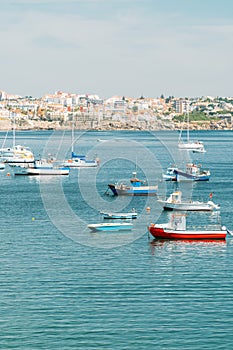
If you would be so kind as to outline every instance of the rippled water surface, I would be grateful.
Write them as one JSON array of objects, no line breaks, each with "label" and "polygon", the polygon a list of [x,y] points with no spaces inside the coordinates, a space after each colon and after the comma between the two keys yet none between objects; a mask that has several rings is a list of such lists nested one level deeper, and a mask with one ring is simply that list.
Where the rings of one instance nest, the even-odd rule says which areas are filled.
[{"label": "rippled water surface", "polygon": [[[115,198],[105,194],[108,182],[123,181],[127,182],[135,169],[151,183],[156,182],[159,186],[159,194],[164,195],[175,189],[177,185],[160,182],[162,173],[171,162],[181,163],[187,161],[186,156],[176,151],[178,135],[167,132],[91,132],[77,135],[76,150],[91,157],[97,154],[101,161],[99,169],[89,169],[71,170],[69,177],[58,178],[14,177],[12,170],[8,167],[0,174],[1,202],[0,286],[1,292],[0,349],[57,349],[71,350],[108,349],[138,349],[231,349],[233,345],[232,331],[233,327],[233,241],[230,236],[226,241],[170,241],[154,240],[147,234],[147,225],[152,221],[167,222],[169,214],[163,213],[154,198]],[[199,162],[211,171],[211,179],[208,183],[180,184],[182,191],[191,194],[193,198],[208,200],[209,193],[213,192],[213,200],[221,206],[221,222],[233,231],[232,216],[233,163],[231,131],[202,131],[193,133],[193,137],[204,141],[207,151],[204,155],[190,155],[191,159]],[[37,156],[53,154],[60,160],[69,153],[70,133],[52,132],[17,132],[17,142],[31,147]],[[131,232],[92,234],[86,227],[88,223],[101,222],[100,210],[128,210],[136,207],[139,215]],[[189,216],[192,225],[220,222],[219,214],[194,214]],[[149,205],[150,212],[145,211]],[[2,141],[5,135],[1,132]]]}]

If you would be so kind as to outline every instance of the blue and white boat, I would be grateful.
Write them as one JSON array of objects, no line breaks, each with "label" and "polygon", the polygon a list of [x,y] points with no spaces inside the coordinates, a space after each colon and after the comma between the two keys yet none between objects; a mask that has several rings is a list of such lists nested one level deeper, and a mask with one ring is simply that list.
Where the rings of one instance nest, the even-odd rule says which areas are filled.
[{"label": "blue and white boat", "polygon": [[101,216],[102,215],[104,219],[136,219],[138,214],[136,214],[138,213],[133,211],[131,212],[125,212],[127,213],[121,212],[111,212],[113,213],[107,212],[101,212]]},{"label": "blue and white boat", "polygon": [[174,180],[178,182],[181,181],[208,181],[210,178],[210,171],[208,170],[203,170],[200,164],[197,164],[191,163],[186,165],[186,170],[175,169],[174,172],[176,175],[176,180]]},{"label": "blue and white boat", "polygon": [[172,165],[168,167],[166,172],[167,173],[163,174],[163,179],[166,181],[176,181],[176,175],[175,170],[177,170],[178,169],[176,165]]},{"label": "blue and white boat", "polygon": [[94,232],[99,231],[123,231],[121,230],[127,231],[132,229],[133,225],[132,223],[100,223],[96,224],[89,224],[88,227],[90,230]]},{"label": "blue and white boat", "polygon": [[158,187],[157,185],[151,186],[145,185],[145,181],[139,180],[136,176],[136,172],[133,172],[133,176],[130,180],[131,185],[126,185],[122,183],[118,184],[119,183],[113,184],[108,184],[108,186],[111,190],[114,196],[122,195],[137,196],[150,196],[157,195]]},{"label": "blue and white boat", "polygon": [[181,169],[174,165],[167,168],[167,172],[163,175],[163,179],[166,181],[178,181],[176,182],[185,181],[208,181],[210,178],[210,172],[211,171],[202,169],[201,165],[200,164],[188,163],[190,164],[186,164],[186,166],[185,170]]},{"label": "blue and white boat", "polygon": [[98,158],[93,160],[88,160],[85,155],[78,155],[74,152],[72,150],[71,157],[71,158],[63,162],[62,165],[63,166],[71,168],[92,167],[96,167],[99,165],[99,161]]},{"label": "blue and white boat", "polygon": [[33,163],[33,166],[29,165],[26,165],[22,166],[16,165],[12,166],[14,173],[14,175],[49,175],[47,176],[56,175],[69,175],[69,173],[70,169],[66,167],[55,166],[52,162],[42,159],[38,160]]}]

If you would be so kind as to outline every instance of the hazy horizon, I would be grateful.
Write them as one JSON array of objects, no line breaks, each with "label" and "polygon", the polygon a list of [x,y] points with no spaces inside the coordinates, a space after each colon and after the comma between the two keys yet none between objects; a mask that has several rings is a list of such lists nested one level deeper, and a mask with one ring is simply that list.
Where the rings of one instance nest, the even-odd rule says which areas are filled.
[{"label": "hazy horizon", "polygon": [[229,0],[218,1],[184,0],[148,0],[143,2],[138,0],[22,0],[13,1],[2,0],[1,4],[0,25],[2,42],[1,65],[1,82],[0,89],[9,93],[37,97],[59,90],[79,94],[96,94],[103,98],[115,95],[138,97],[142,95],[146,97],[173,96],[232,96],[232,85],[233,31],[233,2]]}]

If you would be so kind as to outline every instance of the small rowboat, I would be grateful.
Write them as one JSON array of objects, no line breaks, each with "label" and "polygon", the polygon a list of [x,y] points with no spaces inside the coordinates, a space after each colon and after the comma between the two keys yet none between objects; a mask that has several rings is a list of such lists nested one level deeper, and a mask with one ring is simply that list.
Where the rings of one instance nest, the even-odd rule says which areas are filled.
[{"label": "small rowboat", "polygon": [[102,215],[104,219],[136,219],[137,217],[137,213],[135,212],[119,213],[115,212],[111,213],[107,212],[101,212],[101,216]]},{"label": "small rowboat", "polygon": [[95,232],[98,231],[114,231],[131,230],[133,226],[131,223],[101,223],[97,224],[89,224],[88,227],[90,230]]}]

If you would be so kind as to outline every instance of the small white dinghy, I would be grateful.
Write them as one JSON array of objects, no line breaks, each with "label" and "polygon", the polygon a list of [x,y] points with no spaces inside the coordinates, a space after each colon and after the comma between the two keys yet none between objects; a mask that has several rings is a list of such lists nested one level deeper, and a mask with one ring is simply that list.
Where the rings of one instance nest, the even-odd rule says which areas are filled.
[{"label": "small white dinghy", "polygon": [[94,232],[99,231],[119,231],[126,230],[124,231],[131,230],[133,226],[133,224],[129,223],[128,223],[101,223],[97,224],[89,224],[88,227],[90,230]]}]

